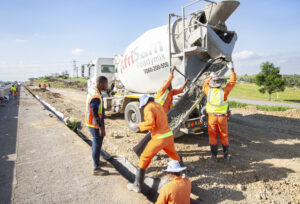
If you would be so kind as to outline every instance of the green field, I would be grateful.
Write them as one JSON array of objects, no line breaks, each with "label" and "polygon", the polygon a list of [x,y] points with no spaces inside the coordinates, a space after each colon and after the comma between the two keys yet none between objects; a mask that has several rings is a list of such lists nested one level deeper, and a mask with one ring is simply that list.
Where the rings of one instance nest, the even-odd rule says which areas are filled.
[{"label": "green field", "polygon": [[[251,105],[252,106],[256,106],[257,109],[265,111],[285,111],[290,109],[292,108],[277,106],[273,106],[257,105]],[[250,104],[242,103],[233,101],[229,101],[230,108],[243,108],[250,105]]]},{"label": "green field", "polygon": [[[248,83],[237,83],[235,87],[233,89],[230,94],[230,97],[237,98],[253,99],[260,100],[268,100],[269,96],[268,94],[263,94],[258,91],[259,87],[257,85]],[[284,92],[280,92],[278,93],[278,97],[277,99],[277,94],[275,93],[272,94],[272,101],[284,102],[295,103],[300,103],[300,88],[294,88],[286,87]]]}]

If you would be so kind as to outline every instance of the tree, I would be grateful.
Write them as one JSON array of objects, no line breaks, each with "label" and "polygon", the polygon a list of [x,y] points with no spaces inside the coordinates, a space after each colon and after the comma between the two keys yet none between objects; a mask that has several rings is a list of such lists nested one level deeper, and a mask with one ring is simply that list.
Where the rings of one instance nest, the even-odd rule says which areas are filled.
[{"label": "tree", "polygon": [[258,86],[262,87],[258,90],[263,94],[267,92],[269,95],[269,100],[271,100],[271,94],[275,92],[280,92],[284,91],[285,87],[285,84],[283,78],[282,80],[282,75],[279,74],[280,70],[280,68],[279,67],[275,67],[273,63],[267,61],[267,62],[262,63],[261,68],[261,72],[256,75],[255,78],[255,82]]}]

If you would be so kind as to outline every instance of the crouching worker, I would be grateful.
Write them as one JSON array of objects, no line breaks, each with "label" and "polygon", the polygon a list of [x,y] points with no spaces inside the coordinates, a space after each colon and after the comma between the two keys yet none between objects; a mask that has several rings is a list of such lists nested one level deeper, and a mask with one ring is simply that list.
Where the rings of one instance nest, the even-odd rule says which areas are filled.
[{"label": "crouching worker", "polygon": [[146,169],[149,165],[152,159],[159,151],[163,150],[174,160],[181,162],[181,160],[175,149],[174,140],[173,134],[168,124],[168,118],[166,113],[161,105],[153,101],[155,99],[146,95],[140,96],[140,108],[144,107],[144,119],[145,121],[139,124],[139,130],[143,132],[143,131],[150,130],[151,132],[151,139],[144,150],[140,157],[140,159],[134,183],[127,184],[127,188],[138,193],[141,192],[141,187],[144,180],[145,172]]},{"label": "crouching worker", "polygon": [[75,132],[77,131],[77,123],[76,119],[75,119],[72,117],[68,118],[70,117],[68,117],[64,119],[65,125]]},{"label": "crouching worker", "polygon": [[217,137],[217,133],[219,134],[220,140],[223,147],[223,150],[225,162],[228,162],[230,159],[228,153],[229,144],[228,135],[228,131],[227,118],[226,114],[228,109],[228,103],[227,98],[230,92],[235,85],[236,81],[236,74],[234,71],[233,64],[229,62],[228,66],[231,71],[230,80],[224,89],[221,87],[224,81],[225,80],[215,74],[211,75],[209,79],[205,81],[203,86],[203,90],[207,98],[206,110],[208,114],[208,123],[209,145],[210,143],[212,157],[209,159],[212,161],[217,162],[218,144]]},{"label": "crouching worker", "polygon": [[106,136],[105,129],[104,120],[105,114],[103,106],[103,101],[102,97],[101,92],[102,91],[107,89],[108,82],[106,77],[102,76],[101,76],[97,78],[96,86],[91,89],[89,89],[86,102],[86,125],[88,126],[89,130],[92,135],[92,156],[94,164],[94,169],[93,174],[96,175],[107,175],[110,173],[100,167],[100,154],[103,141],[105,134]]},{"label": "crouching worker", "polygon": [[164,172],[168,173],[169,179],[169,183],[166,184],[161,188],[159,196],[157,199],[156,204],[164,204],[173,203],[188,204],[190,203],[191,183],[189,179],[187,178],[182,178],[182,172],[186,170],[186,167],[181,167],[181,165],[175,160],[168,162],[168,166],[167,169],[163,170]]}]

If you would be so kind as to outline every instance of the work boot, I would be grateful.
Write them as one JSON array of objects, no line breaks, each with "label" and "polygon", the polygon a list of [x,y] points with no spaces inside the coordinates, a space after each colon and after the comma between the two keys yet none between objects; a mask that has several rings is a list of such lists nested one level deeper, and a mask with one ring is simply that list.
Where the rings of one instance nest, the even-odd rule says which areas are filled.
[{"label": "work boot", "polygon": [[224,161],[227,162],[231,161],[230,160],[230,158],[228,154],[229,151],[228,150],[229,146],[224,146],[223,144]]},{"label": "work boot", "polygon": [[99,167],[95,168],[94,167],[93,174],[93,175],[97,176],[98,175],[104,176],[109,175],[109,171],[103,169]]},{"label": "work boot", "polygon": [[140,193],[141,191],[141,187],[144,180],[145,174],[145,169],[139,168],[138,167],[137,172],[134,183],[128,183],[127,186],[128,189],[137,193]]},{"label": "work boot", "polygon": [[218,146],[216,145],[210,145],[211,149],[211,152],[212,156],[210,157],[210,161],[217,162],[217,160]]}]

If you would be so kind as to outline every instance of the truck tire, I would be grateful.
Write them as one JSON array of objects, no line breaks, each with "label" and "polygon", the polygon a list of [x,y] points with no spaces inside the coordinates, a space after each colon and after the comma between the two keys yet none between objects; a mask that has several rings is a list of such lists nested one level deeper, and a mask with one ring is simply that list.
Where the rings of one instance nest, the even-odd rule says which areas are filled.
[{"label": "truck tire", "polygon": [[126,105],[126,107],[124,113],[126,123],[129,129],[134,132],[139,132],[138,124],[143,121],[143,113],[139,107],[139,102],[131,102]]}]

